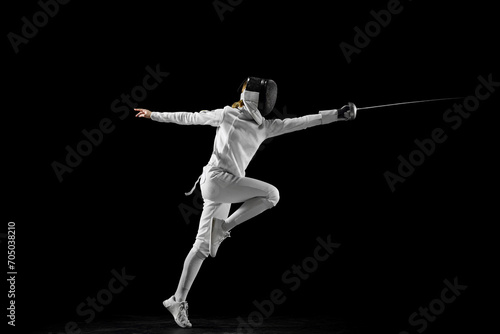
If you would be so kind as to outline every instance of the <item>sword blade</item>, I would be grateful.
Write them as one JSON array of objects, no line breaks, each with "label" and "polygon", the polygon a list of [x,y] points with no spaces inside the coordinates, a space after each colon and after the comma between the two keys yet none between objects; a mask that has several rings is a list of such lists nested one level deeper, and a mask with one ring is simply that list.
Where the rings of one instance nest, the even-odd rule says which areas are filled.
[{"label": "sword blade", "polygon": [[405,102],[396,103],[380,105],[365,107],[358,107],[357,110],[361,110],[374,109],[378,108],[395,106],[402,105],[415,104],[429,102],[441,101],[450,100],[454,100],[464,98],[462,97],[453,97],[449,98],[446,98],[432,99],[415,101]]}]

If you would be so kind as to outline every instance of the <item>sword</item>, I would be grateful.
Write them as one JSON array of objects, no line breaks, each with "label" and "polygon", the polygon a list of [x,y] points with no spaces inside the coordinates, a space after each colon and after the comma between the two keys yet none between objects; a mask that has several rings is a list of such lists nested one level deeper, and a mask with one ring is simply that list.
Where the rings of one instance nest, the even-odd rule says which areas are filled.
[{"label": "sword", "polygon": [[359,107],[358,109],[354,103],[350,102],[348,103],[350,111],[349,111],[351,118],[352,119],[356,118],[357,111],[360,110],[365,110],[372,109],[402,105],[416,104],[423,103],[433,102],[451,100],[455,100],[463,98],[464,97],[452,97],[450,98],[444,98],[432,99],[413,101],[396,103],[379,105],[364,107]]}]

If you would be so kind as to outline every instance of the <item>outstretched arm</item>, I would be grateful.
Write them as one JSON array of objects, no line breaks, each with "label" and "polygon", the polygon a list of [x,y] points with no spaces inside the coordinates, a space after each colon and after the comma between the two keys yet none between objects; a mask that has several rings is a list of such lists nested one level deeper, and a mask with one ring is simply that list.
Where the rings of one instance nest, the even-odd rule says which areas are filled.
[{"label": "outstretched arm", "polygon": [[300,117],[292,118],[279,119],[267,120],[265,122],[268,129],[267,133],[267,137],[273,137],[292,132],[305,129],[309,127],[320,125],[322,124],[322,114],[315,114],[313,115],[308,115]]},{"label": "outstretched arm", "polygon": [[266,121],[268,128],[268,137],[272,137],[296,131],[305,129],[309,127],[330,123],[342,120],[347,120],[343,117],[339,117],[339,112],[342,116],[347,109],[348,111],[348,106],[345,106],[338,110],[336,109],[321,111],[317,114],[302,116],[303,117],[270,120]]},{"label": "outstretched arm", "polygon": [[151,110],[140,108],[133,109],[140,112],[135,117],[140,117],[149,118],[155,121],[179,124],[182,125],[210,125],[215,127],[219,126],[222,121],[223,113],[223,109],[218,109],[213,111],[189,112],[166,112],[162,113],[158,112],[151,112]]}]

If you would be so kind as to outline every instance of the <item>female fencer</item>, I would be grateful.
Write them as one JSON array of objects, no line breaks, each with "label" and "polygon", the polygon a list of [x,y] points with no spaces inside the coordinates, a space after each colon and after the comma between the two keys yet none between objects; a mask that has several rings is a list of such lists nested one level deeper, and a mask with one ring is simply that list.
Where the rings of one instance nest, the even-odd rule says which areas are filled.
[{"label": "female fencer", "polygon": [[[240,224],[275,206],[279,200],[279,190],[271,184],[245,176],[245,170],[261,144],[266,139],[310,127],[342,120],[353,120],[356,116],[355,110],[350,110],[349,106],[345,106],[338,110],[328,110],[302,117],[282,119],[265,119],[264,117],[273,110],[277,96],[277,84],[272,80],[250,77],[243,84],[239,101],[230,106],[210,111],[192,112],[152,112],[146,109],[136,108],[136,117],[148,118],[154,121],[184,125],[209,125],[216,128],[216,133],[212,156],[188,196],[199,182],[204,202],[197,235],[192,248],[186,257],[176,293],[162,303],[171,312],[177,324],[181,327],[192,327],[188,317],[188,306],[186,298],[205,258],[209,256],[215,257],[223,240],[231,235],[229,231]],[[228,218],[231,203],[243,203],[240,207]]]}]

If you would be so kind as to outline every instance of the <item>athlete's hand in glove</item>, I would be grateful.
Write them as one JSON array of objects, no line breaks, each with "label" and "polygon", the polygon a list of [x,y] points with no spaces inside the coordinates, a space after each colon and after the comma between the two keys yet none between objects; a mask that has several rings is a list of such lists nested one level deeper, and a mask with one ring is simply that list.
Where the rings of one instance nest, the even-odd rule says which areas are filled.
[{"label": "athlete's hand in glove", "polygon": [[148,118],[148,120],[151,116],[151,111],[147,109],[139,108],[134,108],[135,111],[139,111],[140,112],[136,114],[136,117],[141,117]]},{"label": "athlete's hand in glove", "polygon": [[338,119],[341,120],[351,120],[355,118],[355,114],[354,110],[351,110],[349,105],[345,105],[339,110],[338,111]]},{"label": "athlete's hand in glove", "polygon": [[346,105],[339,109],[335,109],[322,111],[318,112],[322,115],[322,124],[328,124],[337,121],[344,120],[348,120],[351,118],[348,118],[349,112],[349,107],[350,106]]}]

